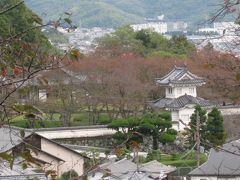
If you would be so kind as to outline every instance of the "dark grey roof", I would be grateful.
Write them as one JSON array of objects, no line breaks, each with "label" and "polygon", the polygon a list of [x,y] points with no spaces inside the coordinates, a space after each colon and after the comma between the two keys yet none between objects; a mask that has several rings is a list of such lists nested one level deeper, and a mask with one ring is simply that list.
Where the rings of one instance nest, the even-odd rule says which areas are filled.
[{"label": "dark grey roof", "polygon": [[151,106],[154,108],[162,108],[177,109],[182,108],[189,104],[199,105],[203,107],[213,106],[216,105],[212,102],[199,97],[194,97],[190,95],[185,94],[185,95],[179,97],[174,99],[166,98],[164,97],[159,99],[155,101],[150,103],[150,107]]},{"label": "dark grey roof", "polygon": [[208,160],[208,161],[203,164],[198,168],[194,169],[193,171],[189,173],[189,176],[239,176],[240,174],[240,141],[238,140],[239,141],[234,141],[230,143],[224,144],[222,148],[217,150],[213,149],[210,150],[210,154]]},{"label": "dark grey roof", "polygon": [[173,70],[168,73],[168,74],[161,78],[157,79],[157,83],[161,85],[179,85],[184,84],[195,85],[199,85],[199,86],[205,83],[203,78],[197,76],[188,71],[186,67],[177,67],[175,66]]},{"label": "dark grey roof", "polygon": [[[13,147],[21,143],[22,141],[21,135],[20,134],[21,128],[16,128],[9,126],[4,126],[0,128],[0,138],[1,136],[0,143],[0,152],[4,152],[9,150]],[[24,130],[26,136],[30,135],[31,133],[30,131]]]},{"label": "dark grey roof", "polygon": [[198,97],[194,97],[190,95],[185,94],[185,95],[179,97],[173,100],[171,103],[167,105],[167,108],[180,108],[184,107],[189,104],[193,104],[198,105],[205,107],[207,106],[211,106],[214,104],[208,100],[206,100],[202,98]]}]

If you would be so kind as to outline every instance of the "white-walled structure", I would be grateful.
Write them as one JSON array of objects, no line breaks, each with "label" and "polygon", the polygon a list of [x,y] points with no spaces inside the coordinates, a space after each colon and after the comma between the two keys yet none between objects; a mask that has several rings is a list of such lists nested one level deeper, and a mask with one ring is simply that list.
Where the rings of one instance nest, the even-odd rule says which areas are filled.
[{"label": "white-walled structure", "polygon": [[213,103],[209,102],[209,101],[199,97],[197,97],[197,87],[202,85],[206,83],[202,78],[195,75],[188,71],[186,67],[174,67],[174,69],[165,76],[161,78],[157,79],[157,84],[165,87],[165,96],[157,100],[150,105],[155,109],[163,109],[171,112],[172,119],[173,123],[173,128],[179,131],[184,130],[185,126],[189,124],[191,115],[194,113],[194,109],[196,105],[200,105],[200,106],[208,108],[208,107],[212,107]]},{"label": "white-walled structure", "polygon": [[150,29],[160,34],[164,34],[168,31],[167,24],[168,23],[162,22],[149,22],[147,23],[141,24],[131,25],[131,27],[132,27],[134,31],[139,31],[145,29]]},{"label": "white-walled structure", "polygon": [[[45,172],[50,171],[54,171],[55,176],[59,177],[65,172],[70,171],[68,170],[73,170],[77,172],[79,176],[83,175],[84,171],[84,162],[88,161],[89,158],[76,151],[71,149],[56,142],[31,131],[32,130],[24,130],[25,134],[25,137],[22,137],[21,133],[23,129],[14,127],[6,126],[0,127],[0,135],[1,139],[0,144],[0,153],[6,153],[13,154],[14,159],[19,159],[24,162],[26,159],[22,158],[21,152],[26,152],[26,144],[27,146],[27,150],[31,155],[34,159],[34,163],[33,161],[26,162],[31,165],[32,169],[39,169],[40,166]],[[2,160],[0,157],[0,161]]]}]

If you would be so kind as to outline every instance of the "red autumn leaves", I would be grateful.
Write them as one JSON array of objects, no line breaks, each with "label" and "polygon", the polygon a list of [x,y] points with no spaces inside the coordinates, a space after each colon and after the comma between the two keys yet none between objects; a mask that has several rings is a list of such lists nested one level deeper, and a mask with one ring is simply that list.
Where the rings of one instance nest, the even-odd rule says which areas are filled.
[{"label": "red autumn leaves", "polygon": [[6,68],[2,70],[1,69],[0,76],[4,77],[11,76],[16,76],[22,73],[23,71],[23,69],[19,67],[13,67],[15,68],[10,69],[12,68],[7,69],[9,68]]}]

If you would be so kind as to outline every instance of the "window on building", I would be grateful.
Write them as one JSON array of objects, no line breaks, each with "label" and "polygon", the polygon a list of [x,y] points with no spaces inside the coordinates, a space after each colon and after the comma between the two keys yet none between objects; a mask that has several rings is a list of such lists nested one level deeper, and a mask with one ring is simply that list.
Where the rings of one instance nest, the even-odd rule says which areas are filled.
[{"label": "window on building", "polygon": [[168,88],[168,93],[171,94],[172,94],[172,90],[173,92],[172,88]]},{"label": "window on building", "polygon": [[192,87],[189,88],[189,93],[192,94],[194,94],[194,88]]},{"label": "window on building", "polygon": [[182,88],[177,88],[177,92],[178,94],[182,94]]}]

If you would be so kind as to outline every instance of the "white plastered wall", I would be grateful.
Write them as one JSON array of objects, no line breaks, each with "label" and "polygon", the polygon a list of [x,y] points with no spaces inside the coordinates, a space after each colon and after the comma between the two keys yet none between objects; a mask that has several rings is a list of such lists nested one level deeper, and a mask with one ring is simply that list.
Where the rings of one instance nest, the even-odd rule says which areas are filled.
[{"label": "white plastered wall", "polygon": [[36,158],[46,162],[49,164],[45,164],[45,166],[43,167],[45,171],[52,170],[56,171],[56,172],[59,178],[60,174],[61,175],[59,171],[59,167],[61,164],[61,162],[56,159],[57,158],[51,157],[51,156],[39,151],[37,153],[31,152],[31,155]]},{"label": "white plastered wall", "polygon": [[84,159],[82,156],[56,144],[46,140],[42,138],[41,141],[41,146],[42,150],[48,153],[60,158],[64,160],[65,162],[60,165],[59,168],[59,174],[63,174],[63,173],[73,169],[74,170],[78,173],[79,177],[80,176],[83,174],[84,170]]},{"label": "white plastered wall", "polygon": [[185,126],[184,124],[188,125],[189,124],[191,115],[193,114],[195,109],[193,108],[195,107],[190,108],[191,107],[187,108],[184,108],[179,110],[179,120],[180,118],[183,122],[182,124],[180,121],[179,126],[179,131],[180,131],[184,130]]},{"label": "white plastered wall", "polygon": [[165,91],[166,97],[167,98],[177,98],[186,94],[189,95],[194,96],[192,97],[197,97],[197,91],[196,86],[191,86],[187,87],[172,87],[172,92],[170,95],[169,90],[170,87],[166,87]]}]

